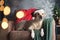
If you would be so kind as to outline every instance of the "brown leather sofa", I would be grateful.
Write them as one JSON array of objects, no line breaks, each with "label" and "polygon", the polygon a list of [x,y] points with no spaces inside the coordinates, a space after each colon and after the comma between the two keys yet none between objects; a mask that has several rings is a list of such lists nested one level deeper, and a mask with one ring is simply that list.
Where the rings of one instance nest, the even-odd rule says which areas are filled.
[{"label": "brown leather sofa", "polygon": [[[14,23],[11,22],[10,20],[10,24],[9,24],[11,28],[10,29],[12,29],[9,33],[8,35],[8,40],[32,40],[31,36],[29,31],[17,31],[17,30],[14,30],[13,26],[11,27],[11,24],[13,25]],[[12,29],[13,28],[13,29]]]},{"label": "brown leather sofa", "polygon": [[8,40],[32,40],[31,35],[30,37],[30,32],[26,31],[11,31],[9,35],[9,36]]},{"label": "brown leather sofa", "polygon": [[0,40],[32,40],[31,36],[29,31],[16,31],[14,28],[14,22],[13,21],[9,21],[9,25],[7,29],[5,29],[5,30],[0,27]]},{"label": "brown leather sofa", "polygon": [[30,32],[28,31],[17,31],[15,30],[13,24],[14,26],[14,22],[13,21],[9,21],[9,28],[8,26],[9,32],[7,36],[8,40],[33,40],[31,37]]}]

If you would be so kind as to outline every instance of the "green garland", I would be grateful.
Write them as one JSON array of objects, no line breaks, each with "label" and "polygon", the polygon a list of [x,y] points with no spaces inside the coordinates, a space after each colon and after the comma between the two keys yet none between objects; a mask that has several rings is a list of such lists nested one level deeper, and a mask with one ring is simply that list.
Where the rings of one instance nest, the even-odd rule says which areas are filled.
[{"label": "green garland", "polygon": [[55,5],[54,10],[53,9],[54,13],[53,17],[56,18],[58,17],[59,19],[60,15],[60,7],[57,5]]},{"label": "green garland", "polygon": [[58,21],[60,17],[60,7],[57,5],[56,4],[53,11],[54,13],[53,12],[54,15],[53,16],[55,20],[56,24],[58,24]]}]

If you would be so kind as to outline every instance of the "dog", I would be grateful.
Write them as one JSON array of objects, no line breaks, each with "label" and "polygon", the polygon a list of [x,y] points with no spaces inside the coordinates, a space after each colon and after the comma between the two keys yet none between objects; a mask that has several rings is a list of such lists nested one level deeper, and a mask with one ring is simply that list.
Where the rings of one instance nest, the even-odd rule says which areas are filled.
[{"label": "dog", "polygon": [[[42,9],[41,10],[37,10],[33,14],[34,19],[30,21],[28,21],[25,23],[25,29],[27,29],[27,30],[31,30],[31,36],[33,38],[35,37],[34,28],[35,30],[40,30],[41,29],[41,36],[44,36],[44,31],[42,27],[42,23],[43,23],[44,17],[45,17],[44,10]],[[42,28],[42,29],[41,28]]]},{"label": "dog", "polygon": [[[24,22],[26,23],[20,22],[23,23],[22,28],[25,30],[30,30],[31,32],[31,36],[33,39],[35,35],[34,30],[40,30],[41,29],[41,35],[42,37],[44,34],[43,29],[40,28],[42,27],[43,19],[43,18],[45,14],[44,15],[44,10],[42,9],[40,10],[36,10],[33,14],[34,19],[29,21]],[[24,26],[23,27],[23,25],[24,25]],[[19,31],[19,28],[18,29]]]}]

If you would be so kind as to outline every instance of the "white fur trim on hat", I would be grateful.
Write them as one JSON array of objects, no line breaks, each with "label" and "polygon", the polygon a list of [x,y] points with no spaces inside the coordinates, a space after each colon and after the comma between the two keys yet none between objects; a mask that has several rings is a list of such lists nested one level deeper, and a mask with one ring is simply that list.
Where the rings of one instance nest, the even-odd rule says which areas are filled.
[{"label": "white fur trim on hat", "polygon": [[38,13],[36,12],[40,13],[44,13],[46,12],[42,9],[38,10],[37,10],[33,13]]}]

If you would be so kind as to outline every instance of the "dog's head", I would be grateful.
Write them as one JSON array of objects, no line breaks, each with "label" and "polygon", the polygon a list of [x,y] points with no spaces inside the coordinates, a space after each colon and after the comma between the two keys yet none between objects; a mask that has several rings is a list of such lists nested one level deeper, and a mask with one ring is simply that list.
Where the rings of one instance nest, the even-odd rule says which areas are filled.
[{"label": "dog's head", "polygon": [[33,13],[33,17],[41,19],[45,16],[45,13],[43,9],[39,9],[41,10],[37,10]]}]

